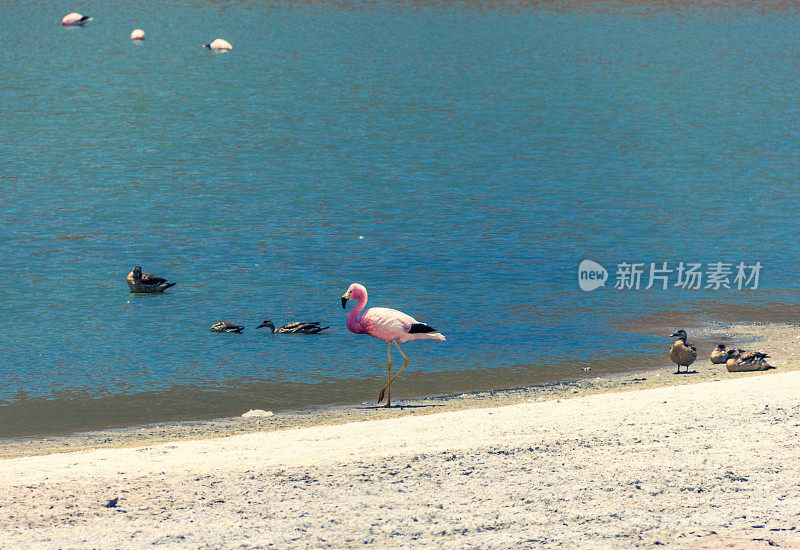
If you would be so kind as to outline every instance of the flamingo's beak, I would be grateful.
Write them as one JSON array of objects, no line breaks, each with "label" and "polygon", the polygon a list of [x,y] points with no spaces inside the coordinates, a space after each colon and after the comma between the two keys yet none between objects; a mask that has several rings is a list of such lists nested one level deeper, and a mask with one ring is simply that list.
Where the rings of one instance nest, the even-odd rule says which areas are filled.
[{"label": "flamingo's beak", "polygon": [[347,292],[341,297],[342,307],[344,309],[346,308],[346,304],[349,299],[349,292]]}]

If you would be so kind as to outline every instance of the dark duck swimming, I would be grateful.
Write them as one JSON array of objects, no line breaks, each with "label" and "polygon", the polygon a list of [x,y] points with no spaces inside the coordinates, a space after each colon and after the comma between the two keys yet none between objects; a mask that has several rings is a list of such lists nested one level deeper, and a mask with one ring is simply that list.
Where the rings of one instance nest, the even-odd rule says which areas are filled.
[{"label": "dark duck swimming", "polygon": [[271,333],[286,334],[316,334],[330,328],[329,326],[320,326],[320,322],[290,322],[285,324],[278,328],[277,329],[271,320],[264,320],[257,328],[269,328]]},{"label": "dark duck swimming", "polygon": [[131,293],[159,293],[175,285],[177,283],[169,283],[166,279],[147,273],[143,273],[141,266],[136,266],[127,276],[127,283]]},{"label": "dark duck swimming", "polygon": [[245,327],[229,321],[222,321],[214,323],[211,327],[212,332],[224,333],[241,333]]}]

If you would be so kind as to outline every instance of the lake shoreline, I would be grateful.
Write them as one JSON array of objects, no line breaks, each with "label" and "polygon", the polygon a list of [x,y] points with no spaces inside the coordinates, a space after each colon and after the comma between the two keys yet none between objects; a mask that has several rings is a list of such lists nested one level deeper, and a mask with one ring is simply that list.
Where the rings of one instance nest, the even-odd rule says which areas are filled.
[{"label": "lake shoreline", "polygon": [[[605,393],[701,383],[752,376],[759,373],[728,373],[723,365],[713,365],[702,353],[692,367],[693,374],[676,375],[674,365],[632,372],[508,389],[480,391],[394,400],[393,407],[387,409],[374,402],[332,405],[274,412],[268,416],[234,417],[205,420],[166,422],[66,434],[0,439],[0,458],[6,458],[93,449],[131,447],[176,441],[223,437],[247,433],[340,424],[490,407],[554,400]],[[734,340],[751,349],[770,349],[778,371],[800,370],[800,345],[795,342],[792,335],[796,327],[788,324],[739,323],[709,325],[692,331],[702,340]]]}]

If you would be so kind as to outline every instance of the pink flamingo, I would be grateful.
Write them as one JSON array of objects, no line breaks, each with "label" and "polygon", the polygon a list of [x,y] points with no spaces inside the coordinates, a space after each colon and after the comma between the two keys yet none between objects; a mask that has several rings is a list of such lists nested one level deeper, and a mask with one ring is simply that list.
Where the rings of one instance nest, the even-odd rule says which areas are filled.
[{"label": "pink flamingo", "polygon": [[[388,308],[370,308],[359,317],[368,300],[367,290],[362,284],[352,283],[342,298],[342,306],[344,310],[349,299],[357,300],[356,306],[346,315],[346,327],[355,334],[366,334],[387,342],[388,370],[388,381],[379,394],[378,402],[382,401],[385,393],[387,398],[386,407],[390,407],[390,383],[409,365],[409,361],[400,347],[400,343],[414,339],[426,339],[447,340],[432,327],[400,311]],[[404,366],[392,377],[392,369],[390,347],[391,342],[395,344],[405,360]]]}]

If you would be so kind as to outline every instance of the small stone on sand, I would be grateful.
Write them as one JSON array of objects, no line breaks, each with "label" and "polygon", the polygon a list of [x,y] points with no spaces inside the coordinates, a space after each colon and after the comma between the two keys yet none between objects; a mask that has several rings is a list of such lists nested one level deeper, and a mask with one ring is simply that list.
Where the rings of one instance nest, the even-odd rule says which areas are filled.
[{"label": "small stone on sand", "polygon": [[243,418],[260,417],[267,417],[275,415],[272,411],[267,411],[259,409],[252,409],[242,415]]}]

